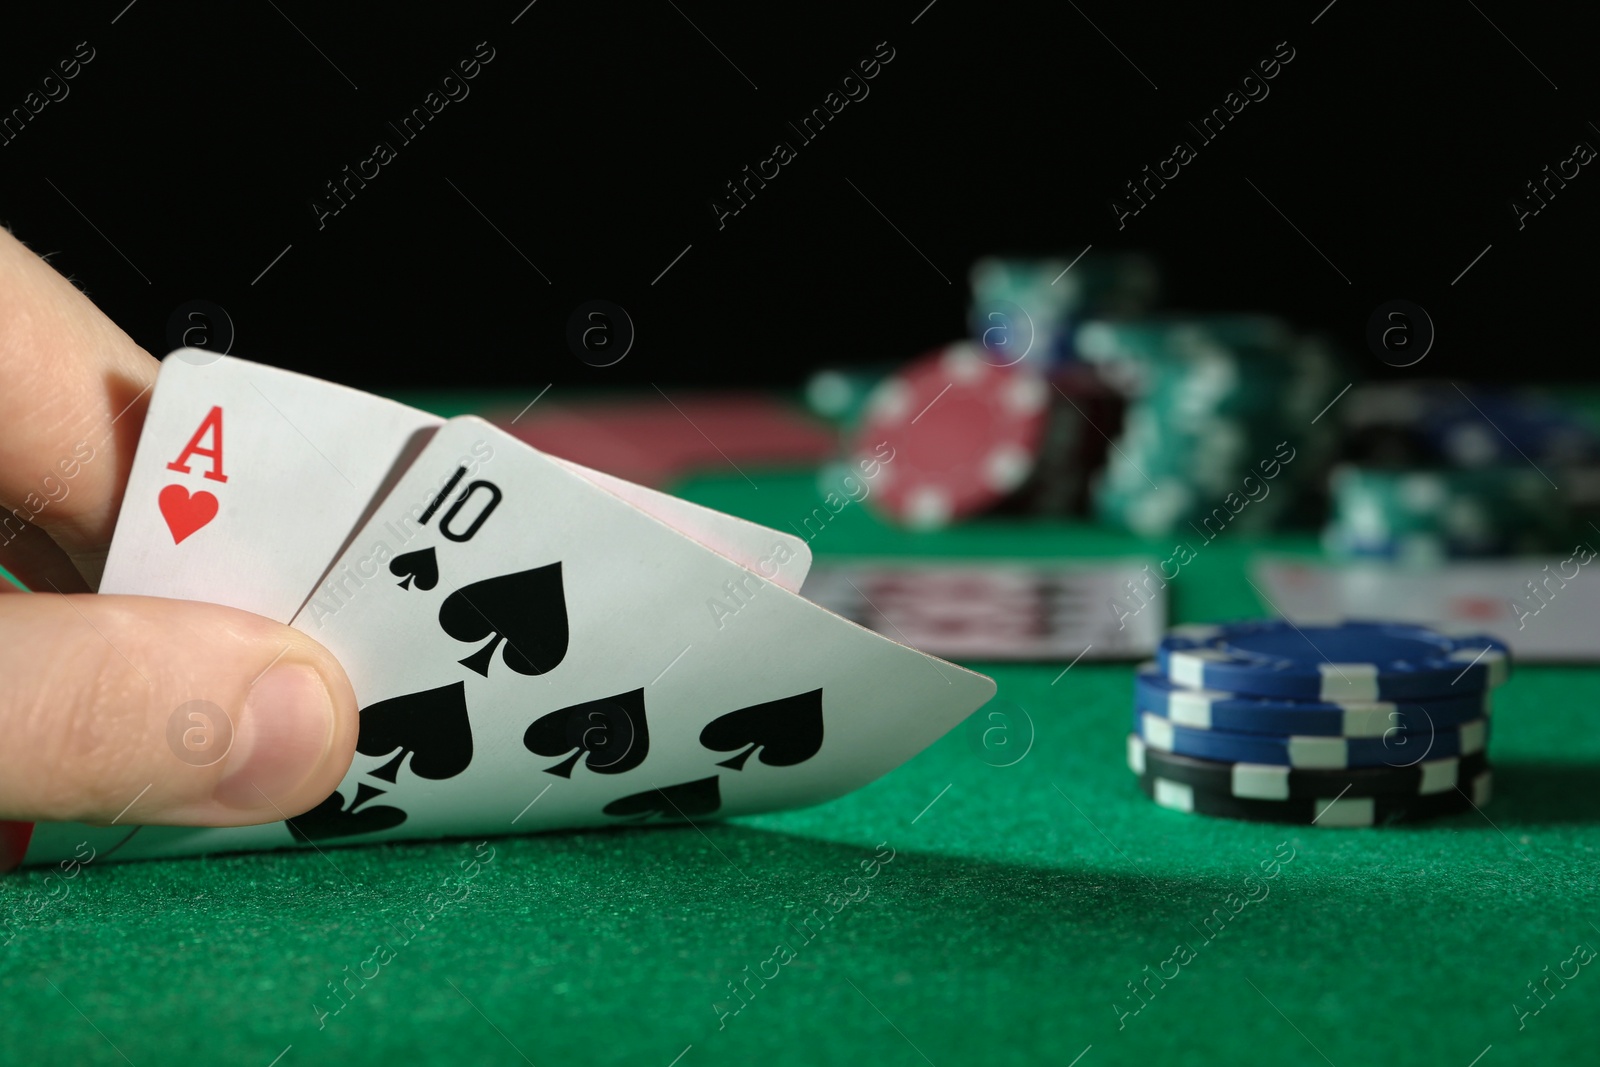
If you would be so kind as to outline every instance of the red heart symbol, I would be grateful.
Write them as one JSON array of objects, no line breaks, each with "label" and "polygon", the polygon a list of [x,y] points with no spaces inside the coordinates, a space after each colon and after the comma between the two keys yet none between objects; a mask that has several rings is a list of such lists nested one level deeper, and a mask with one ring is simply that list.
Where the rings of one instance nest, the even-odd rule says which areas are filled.
[{"label": "red heart symbol", "polygon": [[191,495],[185,487],[176,484],[164,487],[159,494],[159,507],[177,544],[207,524],[218,514],[218,500],[211,492],[201,491]]}]

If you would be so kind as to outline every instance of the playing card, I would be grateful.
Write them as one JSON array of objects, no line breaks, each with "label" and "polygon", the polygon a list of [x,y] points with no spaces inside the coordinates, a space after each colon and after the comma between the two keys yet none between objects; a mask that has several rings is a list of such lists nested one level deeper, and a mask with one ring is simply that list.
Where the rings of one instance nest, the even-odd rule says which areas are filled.
[{"label": "playing card", "polygon": [[794,591],[800,589],[811,567],[812,553],[802,538],[759,525],[578,464],[552,455],[555,461],[666,524],[748,569],[756,571],[781,587]]},{"label": "playing card", "polygon": [[1379,562],[1333,563],[1281,557],[1262,557],[1253,562],[1254,577],[1269,609],[1298,622],[1327,622],[1353,618],[1417,622],[1459,632],[1488,633],[1507,641],[1517,660],[1527,662],[1592,662],[1600,660],[1600,583],[1592,573],[1595,550],[1582,543],[1568,556],[1465,561],[1429,567],[1410,567]]},{"label": "playing card", "polygon": [[[363,709],[358,755],[341,788],[317,809],[288,823],[235,829],[147,828],[122,845],[120,857],[535,830],[741,814],[816,803],[855,789],[914,755],[993,696],[992,680],[865,631],[712,552],[475,417],[447,422],[361,529],[294,622],[329,647],[346,666]],[[421,550],[433,553],[432,585],[347,580]]]},{"label": "playing card", "polygon": [[103,592],[201,600],[237,607],[285,622],[292,617],[381,489],[403,466],[404,454],[441,422],[437,417],[368,394],[260,364],[195,349],[181,349],[164,359],[152,396],[99,590]]},{"label": "playing card", "polygon": [[1165,584],[1157,575],[1155,560],[1094,560],[918,561],[834,560],[812,570],[802,590],[809,599],[853,621],[923,651],[955,659],[1038,660],[1114,660],[1148,658],[1165,630],[1167,615]]}]

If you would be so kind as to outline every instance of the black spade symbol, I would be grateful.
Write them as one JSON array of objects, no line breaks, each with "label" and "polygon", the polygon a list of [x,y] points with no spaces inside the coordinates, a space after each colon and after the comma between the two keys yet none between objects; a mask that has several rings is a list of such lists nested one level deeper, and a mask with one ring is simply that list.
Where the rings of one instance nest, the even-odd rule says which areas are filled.
[{"label": "black spade symbol", "polygon": [[392,574],[403,579],[398,584],[401,589],[410,589],[414,581],[416,589],[424,591],[431,590],[437,585],[439,574],[435,549],[429,548],[406,553],[396,557],[391,561],[389,568]]},{"label": "black spade symbol", "polygon": [[366,756],[381,756],[399,750],[394,759],[371,773],[373,777],[393,783],[408,752],[414,754],[410,765],[412,772],[423,778],[438,780],[450,778],[463,772],[472,761],[473,743],[463,682],[458,681],[441,687],[391,698],[371,705],[361,711],[357,750]]},{"label": "black spade symbol", "polygon": [[623,797],[605,806],[603,814],[643,822],[653,817],[690,819],[715,813],[721,806],[717,775],[661,789],[654,789]]},{"label": "black spade symbol", "polygon": [[642,688],[627,693],[577,704],[547,714],[532,722],[525,732],[524,745],[533,754],[549,757],[572,755],[557,766],[543,768],[548,772],[568,779],[578,761],[587,754],[585,765],[589,770],[604,774],[619,774],[639,766],[648,755],[649,739]]},{"label": "black spade symbol", "polygon": [[718,764],[741,771],[748,757],[759,748],[761,762],[770,766],[791,766],[805,761],[818,754],[823,740],[822,688],[751,706],[728,713],[710,722],[700,733],[700,743],[711,750],[724,752],[745,749],[732,758]]},{"label": "black spade symbol", "polygon": [[365,782],[358,784],[353,800],[346,809],[341,793],[335,792],[310,811],[287,821],[288,828],[295,839],[304,843],[375,833],[401,825],[408,818],[404,811],[393,806],[381,805],[358,811],[365,803],[386,792]]},{"label": "black spade symbol", "polygon": [[502,660],[508,668],[522,675],[542,675],[560,664],[567,651],[569,634],[560,562],[538,568],[502,575],[467,585],[453,592],[440,606],[439,625],[450,637],[463,642],[487,641],[483,648],[458,662],[486,678],[497,647],[505,642]]}]

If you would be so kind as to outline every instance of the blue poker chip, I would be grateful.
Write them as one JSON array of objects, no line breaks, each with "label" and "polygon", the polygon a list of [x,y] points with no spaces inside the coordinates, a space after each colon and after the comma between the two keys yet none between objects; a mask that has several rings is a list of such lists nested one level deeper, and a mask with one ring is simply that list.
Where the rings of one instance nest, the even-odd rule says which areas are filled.
[{"label": "blue poker chip", "polygon": [[1474,392],[1470,397],[1465,394],[1449,395],[1426,412],[1421,421],[1422,432],[1437,453],[1454,466],[1469,468],[1526,462],[1562,465],[1588,462],[1600,455],[1600,441],[1589,422],[1547,397],[1531,393]]},{"label": "blue poker chip", "polygon": [[1174,725],[1170,720],[1146,711],[1134,713],[1134,730],[1151,750],[1220,762],[1278,765],[1301,769],[1342,769],[1364,767],[1408,767],[1426,760],[1475,755],[1485,749],[1489,722],[1484,718],[1463,723],[1456,729],[1419,733],[1396,733],[1374,739],[1320,736],[1276,736],[1195,729]]},{"label": "blue poker chip", "polygon": [[1462,723],[1487,717],[1491,710],[1488,690],[1437,698],[1416,698],[1406,701],[1323,701],[1254,696],[1180,686],[1152,663],[1142,666],[1136,676],[1134,710],[1155,713],[1177,725],[1194,729],[1277,735],[1304,735],[1361,738],[1457,729]]},{"label": "blue poker chip", "polygon": [[1363,621],[1299,625],[1287,620],[1275,619],[1173,628],[1158,647],[1158,663],[1171,681],[1188,688],[1314,701],[1389,701],[1480,692],[1504,683],[1509,669],[1509,653],[1505,643],[1488,635],[1450,636],[1417,624]]}]

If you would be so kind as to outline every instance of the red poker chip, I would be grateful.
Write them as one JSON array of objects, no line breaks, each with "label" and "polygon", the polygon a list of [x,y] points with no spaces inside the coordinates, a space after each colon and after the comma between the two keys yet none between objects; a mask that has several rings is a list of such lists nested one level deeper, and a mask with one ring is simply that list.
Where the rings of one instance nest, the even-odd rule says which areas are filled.
[{"label": "red poker chip", "polygon": [[[1049,415],[1049,384],[1028,372],[989,363],[986,350],[974,343],[956,343],[923,357],[879,385],[869,399],[855,450],[863,462],[876,455],[882,463],[869,501],[890,516],[912,527],[929,528],[988,510],[1024,484],[1036,466]],[[883,462],[879,448],[886,443],[893,450],[892,459]]]},{"label": "red poker chip", "polygon": [[0,872],[11,871],[21,864],[25,856],[35,825],[30,822],[0,821]]}]

